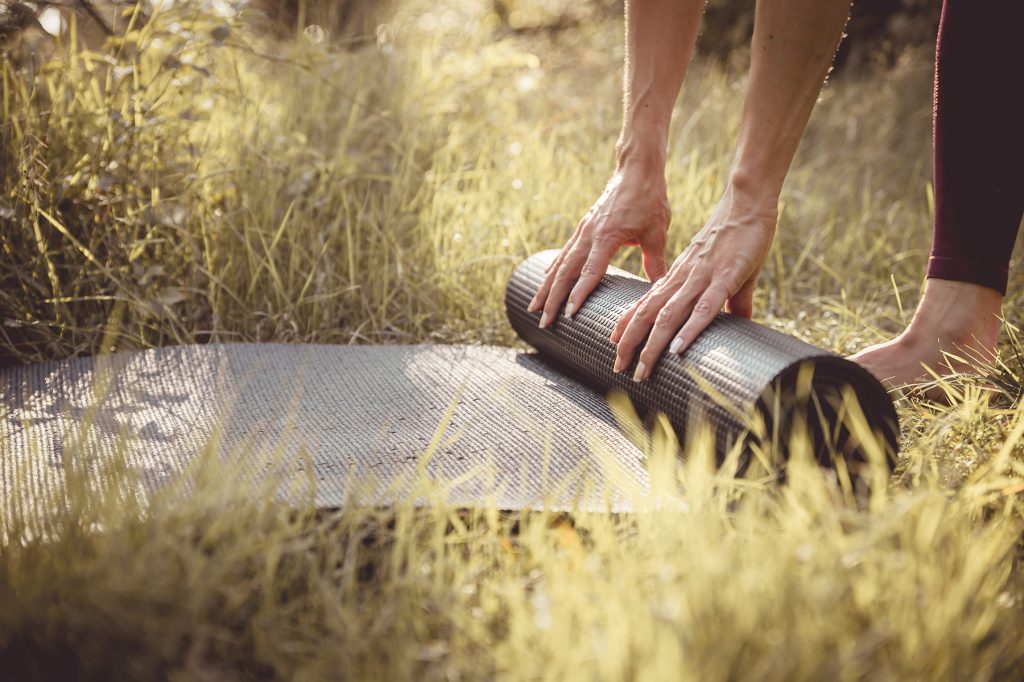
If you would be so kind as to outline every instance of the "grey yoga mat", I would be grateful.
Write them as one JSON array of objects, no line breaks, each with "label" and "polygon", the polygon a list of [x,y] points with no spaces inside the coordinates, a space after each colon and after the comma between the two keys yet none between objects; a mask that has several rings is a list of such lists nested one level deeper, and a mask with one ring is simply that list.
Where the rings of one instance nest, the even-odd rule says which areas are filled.
[{"label": "grey yoga mat", "polygon": [[[619,312],[646,289],[645,281],[613,269],[574,319],[543,331],[525,308],[551,252],[529,258],[510,278],[505,300],[512,325],[537,352],[485,346],[335,346],[264,344],[218,344],[174,347],[52,362],[0,370],[0,515],[67,503],[61,495],[70,474],[95,484],[109,479],[112,465],[121,462],[147,491],[159,488],[210,453],[235,468],[232,475],[251,484],[269,480],[279,494],[313,500],[320,507],[335,507],[347,500],[380,505],[404,499],[436,501],[438,495],[456,507],[489,504],[505,509],[550,507],[628,510],[649,486],[643,451],[621,430],[605,398],[609,389],[624,389],[642,413],[665,412],[685,440],[697,414],[714,423],[721,450],[743,438],[744,422],[752,414],[765,414],[784,427],[803,406],[790,398],[800,366],[814,369],[813,395],[828,397],[846,385],[858,394],[881,448],[895,453],[896,415],[882,388],[849,362],[747,321],[721,317],[683,358],[664,358],[649,382],[637,386],[610,371],[613,350],[606,337]],[[863,453],[846,442],[844,453],[855,460]],[[839,422],[837,410],[825,410],[825,421]],[[418,479],[435,481],[430,492],[414,483]]]},{"label": "grey yoga mat", "polygon": [[520,337],[563,370],[603,394],[613,390],[625,392],[642,413],[664,412],[683,439],[703,422],[712,426],[720,460],[738,441],[748,453],[752,447],[784,459],[795,438],[827,466],[837,453],[853,469],[873,452],[891,464],[896,460],[899,429],[896,411],[885,389],[870,373],[851,361],[746,319],[721,313],[682,355],[664,353],[647,380],[638,384],[630,380],[637,361],[620,375],[612,372],[616,349],[609,338],[617,320],[652,286],[646,281],[613,266],[571,321],[560,315],[552,327],[539,329],[540,313],[527,313],[527,306],[557,252],[548,250],[528,258],[513,272],[506,290],[506,308],[511,323]]}]

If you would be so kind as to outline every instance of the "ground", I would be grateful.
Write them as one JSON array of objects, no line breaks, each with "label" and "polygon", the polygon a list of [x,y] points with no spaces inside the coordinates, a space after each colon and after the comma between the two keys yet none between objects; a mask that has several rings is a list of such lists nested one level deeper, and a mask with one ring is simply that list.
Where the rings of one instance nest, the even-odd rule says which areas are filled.
[{"label": "ground", "polygon": [[[265,497],[247,498],[214,469],[197,495],[166,494],[143,504],[123,490],[77,490],[69,510],[40,529],[26,509],[8,519],[0,557],[0,667],[23,677],[230,678],[546,678],[823,679],[1004,678],[1024,675],[1024,548],[1024,413],[1020,407],[1021,365],[1009,326],[999,367],[986,379],[948,384],[949,405],[901,399],[902,459],[888,482],[857,498],[812,467],[795,467],[785,487],[716,474],[700,446],[687,453],[683,475],[659,474],[666,494],[685,500],[634,515],[503,515],[493,510],[346,509],[332,513],[285,509]],[[341,343],[457,342],[515,344],[501,305],[504,281],[524,255],[562,244],[611,171],[620,108],[621,24],[605,15],[550,31],[501,32],[486,3],[440,8],[410,0],[381,20],[372,42],[340,45],[314,29],[288,41],[262,34],[227,5],[177,4],[93,50],[68,50],[66,40],[38,65],[5,58],[0,129],[0,364],[178,343],[241,340]],[[757,289],[755,319],[836,352],[847,354],[895,333],[909,319],[920,288],[929,244],[931,54],[913,50],[883,69],[843,72],[825,88],[786,185],[777,240]],[[670,141],[671,257],[697,231],[722,189],[742,100],[744,56],[695,62],[675,113]],[[660,436],[649,445],[652,471],[668,471],[672,442]],[[1004,313],[1012,324],[1023,287],[1016,263]],[[617,263],[636,272],[637,254],[624,254]]]}]

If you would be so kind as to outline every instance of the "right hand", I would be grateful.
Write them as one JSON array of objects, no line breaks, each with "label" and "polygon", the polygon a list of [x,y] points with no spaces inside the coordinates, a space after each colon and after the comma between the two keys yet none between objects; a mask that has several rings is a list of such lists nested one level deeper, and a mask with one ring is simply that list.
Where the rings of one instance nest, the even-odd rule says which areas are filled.
[{"label": "right hand", "polygon": [[690,244],[676,260],[666,276],[662,278],[621,317],[610,338],[617,346],[617,356],[613,371],[618,372],[630,365],[636,350],[646,339],[634,376],[634,381],[643,381],[649,376],[667,346],[672,353],[683,353],[724,307],[732,314],[748,318],[752,316],[754,287],[773,240],[777,221],[777,198],[765,204],[746,199],[730,185],[702,230],[693,237]]},{"label": "right hand", "polygon": [[554,321],[563,303],[567,301],[565,315],[569,319],[577,312],[605,274],[612,258],[621,247],[639,245],[643,251],[643,267],[648,279],[654,281],[666,274],[667,266],[664,253],[671,212],[668,201],[663,169],[655,170],[628,164],[619,168],[608,182],[605,190],[578,224],[574,233],[548,268],[543,282],[528,307],[530,313],[543,309],[540,325],[543,329]]}]

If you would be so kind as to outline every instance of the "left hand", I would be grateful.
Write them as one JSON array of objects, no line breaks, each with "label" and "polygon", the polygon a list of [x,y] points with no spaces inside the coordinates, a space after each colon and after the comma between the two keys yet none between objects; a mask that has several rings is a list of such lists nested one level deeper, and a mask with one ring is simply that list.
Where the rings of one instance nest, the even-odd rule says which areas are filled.
[{"label": "left hand", "polygon": [[616,325],[610,339],[618,345],[614,371],[620,372],[629,366],[640,343],[648,336],[633,377],[636,382],[646,379],[667,346],[671,352],[682,353],[711,322],[724,305],[729,313],[751,318],[754,285],[773,241],[777,220],[777,208],[773,201],[768,209],[740,199],[735,191],[728,189],[706,224],[697,234],[666,275],[653,284],[650,290],[627,311]]}]

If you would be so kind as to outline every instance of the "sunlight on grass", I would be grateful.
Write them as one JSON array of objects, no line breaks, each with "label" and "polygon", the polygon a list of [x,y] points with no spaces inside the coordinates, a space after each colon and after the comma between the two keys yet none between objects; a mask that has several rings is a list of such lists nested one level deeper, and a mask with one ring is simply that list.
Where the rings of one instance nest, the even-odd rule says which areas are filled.
[{"label": "sunlight on grass", "polygon": [[[1024,586],[1020,571],[1024,473],[1020,347],[1009,334],[992,377],[950,384],[951,407],[902,399],[903,453],[895,475],[859,498],[805,459],[793,460],[785,486],[714,470],[708,444],[695,444],[676,468],[676,441],[663,429],[643,435],[654,492],[635,515],[510,513],[407,505],[318,511],[239,488],[230,465],[207,457],[197,484],[141,499],[124,471],[100,488],[71,476],[60,512],[41,520],[25,509],[9,514],[0,559],[0,665],[15,678],[77,674],[97,677],[522,679],[810,679],[1007,678],[1024,674]],[[411,0],[380,19],[374,42],[354,49],[308,38],[280,42],[253,29],[249,13],[225,14],[177,2],[97,49],[78,49],[66,33],[51,60],[33,75],[5,56],[0,131],[0,221],[0,365],[180,343],[247,340],[335,343],[516,342],[501,307],[506,278],[524,255],[561,244],[607,180],[620,111],[621,25],[589,22],[556,35],[493,36],[486,2],[439,10]],[[758,320],[839,353],[850,352],[900,329],[916,300],[928,249],[931,63],[912,53],[886,73],[844,74],[824,91],[784,193],[778,237],[762,277],[755,308]],[[695,63],[674,117],[668,176],[674,219],[668,252],[675,255],[704,221],[723,186],[738,119],[744,76],[719,63]],[[616,262],[637,271],[636,253]]]},{"label": "sunlight on grass", "polygon": [[[7,608],[1,623],[7,669],[30,674],[72,669],[98,676],[151,676],[157,670],[178,670],[187,675],[335,677],[489,677],[502,672],[525,678],[664,677],[719,680],[747,674],[765,679],[948,676],[971,670],[999,677],[1020,665],[1020,581],[1013,571],[1021,530],[1020,509],[1005,492],[1005,460],[953,492],[929,477],[921,485],[874,490],[866,503],[849,498],[806,457],[790,461],[787,486],[739,480],[713,469],[710,440],[693,447],[683,468],[674,467],[675,447],[656,432],[647,452],[653,496],[633,514],[523,512],[451,509],[436,483],[417,481],[417,494],[391,508],[349,506],[333,512],[275,502],[276,481],[241,490],[237,460],[204,459],[186,487],[172,484],[145,500],[125,493],[135,488],[128,473],[113,468],[107,488],[71,477],[66,510],[39,526],[31,517],[9,516],[0,590]],[[1014,410],[1013,449],[1024,432],[1022,414]],[[412,497],[434,500],[428,508],[415,505]]]}]

